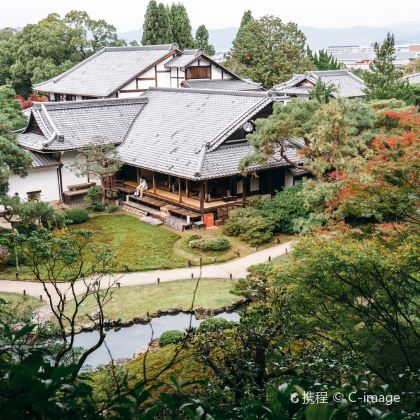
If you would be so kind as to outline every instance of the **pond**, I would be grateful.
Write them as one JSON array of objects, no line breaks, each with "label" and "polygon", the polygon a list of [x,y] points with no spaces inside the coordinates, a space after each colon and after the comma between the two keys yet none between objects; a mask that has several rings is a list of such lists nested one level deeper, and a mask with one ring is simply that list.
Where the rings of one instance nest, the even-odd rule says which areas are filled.
[{"label": "pond", "polygon": [[[117,331],[113,330],[108,331],[105,341],[114,360],[132,358],[138,351],[147,346],[151,339],[152,331],[150,325],[135,324],[127,327],[124,327]],[[177,314],[160,316],[152,319],[151,324],[153,328],[153,338],[159,338],[162,333],[168,330],[184,330],[188,328],[190,323],[190,314],[181,312]],[[88,357],[85,364],[93,368],[111,361],[108,351],[104,345],[103,345]],[[99,331],[93,331],[91,332],[83,332],[75,335],[75,341],[73,345],[84,348],[89,348],[98,340]],[[216,316],[232,321],[238,322],[241,316],[236,312],[224,312]],[[193,313],[191,321],[192,327],[197,327],[203,321],[197,319]]]}]

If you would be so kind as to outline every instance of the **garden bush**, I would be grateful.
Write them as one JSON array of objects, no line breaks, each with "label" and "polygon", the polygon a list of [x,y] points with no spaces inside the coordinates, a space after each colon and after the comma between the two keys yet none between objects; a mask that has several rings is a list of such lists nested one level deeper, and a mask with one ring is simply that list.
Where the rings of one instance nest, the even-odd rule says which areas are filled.
[{"label": "garden bush", "polygon": [[93,202],[91,205],[91,209],[96,212],[103,212],[105,209],[105,205],[101,202]]},{"label": "garden bush", "polygon": [[230,321],[220,317],[212,317],[214,318],[209,318],[204,320],[200,325],[198,329],[199,332],[211,332],[223,330],[231,328],[235,326],[235,323],[232,321]]},{"label": "garden bush", "polygon": [[286,187],[283,191],[279,192],[270,200],[261,200],[259,204],[258,204],[263,217],[271,221],[274,231],[289,234],[294,232],[294,226],[295,220],[306,216],[308,212],[305,208],[303,195],[302,192],[302,185],[297,185],[295,186]]},{"label": "garden bush", "polygon": [[112,213],[117,212],[119,210],[119,206],[116,204],[111,203],[109,204],[108,204],[106,208],[107,212]]},{"label": "garden bush", "polygon": [[218,237],[216,238],[212,238],[198,239],[190,241],[188,245],[192,248],[195,248],[206,251],[220,251],[228,249],[231,245],[229,239],[222,237]]},{"label": "garden bush", "polygon": [[97,203],[101,201],[103,193],[101,188],[97,186],[94,186],[89,188],[87,193],[85,197],[84,196],[84,200],[90,207],[95,203]]},{"label": "garden bush", "polygon": [[273,226],[272,221],[268,218],[263,217],[261,210],[254,207],[247,207],[243,208],[237,209],[231,211],[228,219],[224,227],[224,233],[231,236],[237,236],[254,247],[269,241],[273,234]]},{"label": "garden bush", "polygon": [[202,238],[202,236],[197,234],[192,234],[187,240],[188,243],[192,241],[198,240]]},{"label": "garden bush", "polygon": [[89,215],[86,209],[80,208],[69,208],[71,209],[66,209],[64,212],[65,219],[67,224],[77,224],[85,222],[89,219]]},{"label": "garden bush", "polygon": [[162,333],[162,334],[159,339],[159,346],[162,347],[172,344],[174,344],[178,343],[182,341],[184,337],[184,333],[182,331],[176,330],[169,330]]}]

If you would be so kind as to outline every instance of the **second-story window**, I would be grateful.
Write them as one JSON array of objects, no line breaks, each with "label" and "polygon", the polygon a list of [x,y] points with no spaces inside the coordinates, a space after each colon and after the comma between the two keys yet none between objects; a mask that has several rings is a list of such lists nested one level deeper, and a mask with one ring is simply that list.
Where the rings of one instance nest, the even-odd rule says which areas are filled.
[{"label": "second-story window", "polygon": [[187,69],[186,74],[186,78],[189,79],[210,79],[211,75],[210,66],[192,66],[188,68]]},{"label": "second-story window", "polygon": [[66,101],[74,101],[76,100],[76,96],[74,95],[68,95],[67,93],[66,97]]}]

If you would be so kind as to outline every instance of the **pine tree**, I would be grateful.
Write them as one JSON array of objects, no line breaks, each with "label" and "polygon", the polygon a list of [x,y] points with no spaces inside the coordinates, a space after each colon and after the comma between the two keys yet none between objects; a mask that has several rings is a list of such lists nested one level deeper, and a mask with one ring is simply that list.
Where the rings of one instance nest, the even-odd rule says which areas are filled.
[{"label": "pine tree", "polygon": [[161,3],[158,5],[155,0],[150,0],[146,12],[143,27],[142,45],[155,45],[164,44],[172,42],[172,34],[170,22],[165,6]]},{"label": "pine tree", "polygon": [[388,33],[382,45],[375,43],[375,50],[376,56],[370,66],[370,71],[366,76],[366,90],[367,98],[371,100],[392,99],[390,98],[402,99],[409,103],[413,102],[412,91],[407,82],[401,79],[402,75],[402,71],[394,67],[395,53],[395,42],[393,34]]},{"label": "pine tree", "polygon": [[200,25],[197,30],[196,33],[195,39],[197,48],[203,50],[206,54],[211,55],[215,54],[215,50],[213,46],[214,45],[209,44],[209,33],[205,25]]},{"label": "pine tree", "polygon": [[192,35],[192,31],[190,22],[185,6],[179,3],[173,3],[169,9],[169,14],[170,24],[172,31],[172,41],[176,43],[181,50],[191,48],[195,48],[195,43],[194,39]]},{"label": "pine tree", "polygon": [[306,54],[313,64],[316,70],[336,70],[340,69],[340,65],[335,58],[326,51],[321,49],[318,53],[313,54],[313,53],[309,47],[307,47]]}]

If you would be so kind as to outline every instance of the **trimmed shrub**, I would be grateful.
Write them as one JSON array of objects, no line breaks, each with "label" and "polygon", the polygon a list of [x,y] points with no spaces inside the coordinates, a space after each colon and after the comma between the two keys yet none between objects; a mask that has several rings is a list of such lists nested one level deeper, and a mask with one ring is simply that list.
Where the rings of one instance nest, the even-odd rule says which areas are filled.
[{"label": "trimmed shrub", "polygon": [[106,208],[108,213],[113,213],[119,210],[119,206],[115,204],[109,203],[111,204],[108,204]]},{"label": "trimmed shrub", "polygon": [[184,333],[182,331],[176,330],[169,330],[162,333],[162,334],[159,339],[159,346],[162,347],[172,344],[174,344],[178,343],[182,341],[184,337]]},{"label": "trimmed shrub", "polygon": [[220,251],[228,249],[231,245],[229,239],[222,237],[215,238],[199,239],[190,241],[189,244],[190,247],[200,249],[204,251]]},{"label": "trimmed shrub", "polygon": [[90,206],[91,206],[95,203],[100,202],[102,198],[102,188],[101,188],[97,186],[94,186],[89,188],[84,199],[85,202]]},{"label": "trimmed shrub", "polygon": [[69,208],[71,209],[66,209],[64,212],[65,219],[67,224],[77,224],[85,222],[89,219],[89,215],[86,209],[80,208]]},{"label": "trimmed shrub", "polygon": [[105,209],[105,205],[101,202],[93,202],[91,205],[91,209],[96,212],[103,212]]},{"label": "trimmed shrub", "polygon": [[211,332],[223,330],[231,328],[235,326],[235,323],[232,321],[230,321],[220,317],[212,317],[214,318],[209,318],[204,320],[200,325],[198,329],[198,331],[203,332]]},{"label": "trimmed shrub", "polygon": [[273,234],[273,225],[271,220],[262,216],[261,210],[253,207],[247,207],[245,208],[236,209],[230,212],[229,217],[224,227],[224,233],[231,236],[237,236],[242,240],[247,242],[254,247],[269,241]]},{"label": "trimmed shrub", "polygon": [[202,238],[203,237],[197,234],[192,234],[187,240],[188,243],[192,241],[198,240]]}]

